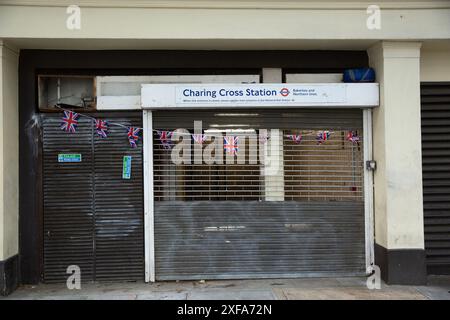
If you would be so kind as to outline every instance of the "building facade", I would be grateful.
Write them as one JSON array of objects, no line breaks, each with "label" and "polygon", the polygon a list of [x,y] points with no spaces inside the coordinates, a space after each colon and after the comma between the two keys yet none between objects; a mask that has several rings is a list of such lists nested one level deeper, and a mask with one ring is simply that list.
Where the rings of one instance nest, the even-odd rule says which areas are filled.
[{"label": "building facade", "polygon": [[[379,265],[383,279],[390,284],[425,284],[427,274],[450,274],[450,1],[379,1],[375,5],[367,1],[118,1],[0,1],[0,126],[1,130],[0,289],[6,295],[20,284],[66,281],[68,266],[79,266],[83,281],[159,280],[364,275]],[[374,68],[376,75],[375,84],[343,83],[344,70]],[[285,103],[299,86],[315,93],[297,102]],[[62,119],[74,116],[77,112],[75,128],[61,128]],[[104,138],[96,120],[106,120]],[[190,153],[180,152],[181,160],[173,156],[184,145]],[[212,102],[218,94],[225,98],[221,103]],[[248,93],[252,102],[239,100]],[[174,87],[173,95],[160,93]]]}]

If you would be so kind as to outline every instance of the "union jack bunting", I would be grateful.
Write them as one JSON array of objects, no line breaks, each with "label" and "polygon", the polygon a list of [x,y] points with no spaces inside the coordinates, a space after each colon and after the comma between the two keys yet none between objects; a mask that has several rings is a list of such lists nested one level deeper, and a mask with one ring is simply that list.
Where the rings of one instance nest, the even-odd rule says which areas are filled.
[{"label": "union jack bunting", "polygon": [[95,126],[96,126],[96,130],[97,134],[103,138],[106,138],[107,136],[108,125],[107,122],[99,119],[96,119]]},{"label": "union jack bunting", "polygon": [[319,131],[317,134],[316,139],[319,145],[320,144],[321,144],[330,138],[331,134],[329,131]]},{"label": "union jack bunting", "polygon": [[129,127],[127,132],[127,136],[131,147],[134,148],[138,147],[137,146],[137,142],[139,138],[139,136],[140,128]]},{"label": "union jack bunting", "polygon": [[76,132],[76,128],[78,124],[78,120],[77,120],[79,116],[78,114],[71,111],[64,111],[64,115],[62,119],[61,129],[67,132],[74,133]]},{"label": "union jack bunting", "polygon": [[294,134],[290,134],[292,135],[287,135],[287,137],[295,143],[297,144],[301,143],[302,139],[302,135],[300,134],[296,135]]},{"label": "union jack bunting", "polygon": [[239,150],[238,146],[238,142],[239,138],[236,136],[225,136],[224,139],[224,148],[225,152],[231,155],[237,155],[238,150]]},{"label": "union jack bunting", "polygon": [[195,143],[202,145],[203,143],[206,139],[206,135],[202,134],[192,134],[192,139],[193,139]]},{"label": "union jack bunting", "polygon": [[261,132],[260,130],[259,136],[259,140],[260,144],[264,144],[268,142],[269,137],[267,133],[268,132]]},{"label": "union jack bunting", "polygon": [[357,133],[356,131],[349,131],[347,135],[347,140],[353,143],[354,144],[359,144],[360,138]]},{"label": "union jack bunting", "polygon": [[173,132],[169,131],[161,131],[157,130],[157,133],[159,137],[159,139],[164,149],[168,150],[171,149],[172,145],[171,137],[172,137]]}]

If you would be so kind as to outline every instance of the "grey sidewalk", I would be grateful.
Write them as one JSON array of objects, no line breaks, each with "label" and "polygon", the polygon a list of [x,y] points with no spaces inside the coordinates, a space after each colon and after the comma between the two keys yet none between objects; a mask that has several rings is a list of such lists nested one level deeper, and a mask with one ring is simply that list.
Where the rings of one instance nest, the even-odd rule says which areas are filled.
[{"label": "grey sidewalk", "polygon": [[365,284],[365,278],[320,278],[249,280],[230,280],[201,282],[197,281],[163,282],[148,284],[140,282],[108,283],[95,283],[83,285],[81,290],[69,290],[63,285],[51,285],[25,286],[21,287],[11,295],[2,299],[47,299],[51,300],[58,299],[74,299],[89,300],[94,299],[133,300],[140,299],[159,300],[174,299],[178,300],[217,299],[242,300],[266,300],[279,299],[283,300],[322,299],[406,299],[410,300],[443,299],[450,300],[450,277],[429,277],[427,286],[388,286],[383,284],[381,290],[368,290]]}]

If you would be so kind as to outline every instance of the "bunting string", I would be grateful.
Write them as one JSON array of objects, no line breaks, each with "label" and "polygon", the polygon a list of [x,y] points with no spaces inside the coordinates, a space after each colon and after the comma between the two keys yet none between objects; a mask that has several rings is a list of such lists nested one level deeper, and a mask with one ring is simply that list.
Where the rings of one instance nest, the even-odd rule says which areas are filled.
[{"label": "bunting string", "polygon": [[267,130],[263,130],[263,132],[260,131],[259,134],[259,142],[262,144],[266,144],[269,138],[269,135],[267,134]]},{"label": "bunting string", "polygon": [[[55,106],[65,113],[67,113],[65,112],[75,114],[79,117],[82,117],[90,119],[94,121],[97,121],[98,119],[93,117],[86,114],[75,112],[71,110],[63,108],[57,105]],[[131,125],[125,124],[123,124],[119,122],[117,122],[113,120],[109,120],[107,121],[108,125],[110,125],[117,126],[128,129],[130,126]],[[141,130],[143,130],[143,128],[138,128]]]},{"label": "bunting string", "polygon": [[291,134],[286,136],[288,137],[288,138],[294,142],[294,143],[299,144],[301,143],[302,139],[303,138],[301,134]]},{"label": "bunting string", "polygon": [[359,146],[360,138],[358,135],[356,131],[349,131],[347,135],[347,140],[353,143],[354,144],[358,144]]},{"label": "bunting string", "polygon": [[329,131],[319,131],[316,136],[316,139],[318,144],[322,144],[326,141],[329,140],[330,136],[331,136],[331,132]]},{"label": "bunting string", "polygon": [[238,145],[239,141],[239,137],[235,136],[225,136],[223,145],[225,152],[231,155],[237,155],[239,149]]},{"label": "bunting string", "polygon": [[[77,127],[79,123],[79,118],[82,117],[88,118],[94,121],[96,133],[103,138],[108,138],[108,131],[110,126],[118,126],[126,129],[127,138],[132,148],[136,148],[140,133],[144,129],[140,127],[136,127],[110,120],[106,120],[95,118],[91,116],[69,110],[57,105],[58,108],[63,111],[61,130],[70,133],[76,133]],[[296,144],[300,144],[305,136],[315,136],[316,142],[320,145],[329,140],[333,132],[326,130],[321,131],[310,131],[294,134],[282,135]],[[173,135],[173,131],[162,130],[153,128],[153,132],[156,132],[163,147],[167,150],[171,149],[173,145],[173,141],[171,139]],[[224,149],[230,154],[236,155],[238,151],[239,136],[224,136]],[[206,140],[208,134],[202,134],[178,133],[178,135],[185,135],[190,136],[195,143],[202,145]],[[358,145],[361,140],[357,132],[351,130],[347,132],[346,140],[352,143]],[[258,138],[261,144],[266,144],[270,137],[265,131],[259,133]]]},{"label": "bunting string", "polygon": [[142,128],[135,127],[111,121],[104,120],[95,118],[85,114],[77,113],[73,111],[66,109],[62,108],[57,105],[57,107],[63,111],[62,123],[61,124],[61,129],[69,133],[76,133],[76,130],[79,123],[78,122],[79,117],[84,117],[93,120],[96,132],[101,138],[107,138],[108,134],[109,125],[113,125],[121,127],[126,129],[127,137],[131,147],[136,149],[139,138],[139,134]]},{"label": "bunting string", "polygon": [[107,138],[108,124],[106,121],[98,119],[96,119],[96,130],[98,135],[103,138]]},{"label": "bunting string", "polygon": [[76,128],[78,124],[78,120],[79,114],[75,113],[71,111],[64,111],[64,114],[62,120],[61,128],[62,130],[67,132],[74,133],[76,132]]},{"label": "bunting string", "polygon": [[205,140],[206,140],[207,136],[204,134],[192,134],[192,138],[194,142],[200,145],[202,145]]},{"label": "bunting string", "polygon": [[160,141],[163,146],[164,149],[169,150],[171,149],[173,143],[171,139],[173,132],[171,131],[164,131],[156,130],[157,133]]},{"label": "bunting string", "polygon": [[137,142],[139,138],[138,133],[139,135],[140,129],[141,128],[129,127],[127,132],[127,136],[131,147],[134,148],[138,147],[137,146]]}]

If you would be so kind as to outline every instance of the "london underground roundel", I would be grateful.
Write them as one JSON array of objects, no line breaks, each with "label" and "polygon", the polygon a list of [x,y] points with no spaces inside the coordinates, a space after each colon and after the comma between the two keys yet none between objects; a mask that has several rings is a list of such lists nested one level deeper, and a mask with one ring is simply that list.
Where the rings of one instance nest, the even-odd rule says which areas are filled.
[{"label": "london underground roundel", "polygon": [[287,97],[289,95],[290,91],[289,92],[288,88],[283,88],[280,90],[280,94],[284,97]]}]

